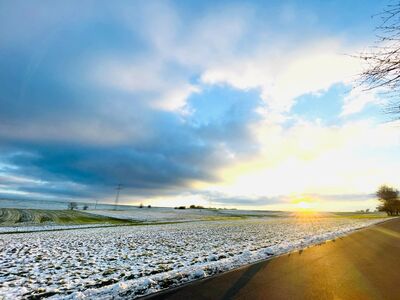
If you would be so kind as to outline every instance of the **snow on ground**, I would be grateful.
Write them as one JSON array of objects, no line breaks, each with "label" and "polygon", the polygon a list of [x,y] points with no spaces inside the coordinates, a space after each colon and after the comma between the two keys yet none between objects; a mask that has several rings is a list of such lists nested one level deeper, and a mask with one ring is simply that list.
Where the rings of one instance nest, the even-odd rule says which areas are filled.
[{"label": "snow on ground", "polygon": [[102,223],[104,224],[93,224],[71,225],[58,225],[54,224],[36,225],[38,226],[33,225],[21,226],[22,225],[14,226],[0,226],[0,234],[5,233],[31,232],[48,231],[70,230],[73,229],[95,228],[100,227],[117,226],[121,226],[121,225]]},{"label": "snow on ground", "polygon": [[355,229],[377,223],[381,219],[321,218],[285,218],[200,222],[144,226],[131,226],[62,231],[10,234],[0,235],[0,299],[19,299],[34,295],[56,299],[117,299],[126,297],[133,298],[231,269],[249,263],[334,238]]},{"label": "snow on ground", "polygon": [[133,207],[128,210],[88,210],[86,212],[98,215],[122,219],[149,222],[166,222],[171,221],[175,222],[190,221],[203,220],[213,218],[239,217],[248,216],[256,216],[260,217],[269,216],[280,216],[286,213],[282,212],[262,211],[253,211],[235,210],[223,209],[219,210],[215,209],[179,209],[159,207],[148,208],[146,207],[141,208]]},{"label": "snow on ground", "polygon": [[86,211],[92,214],[116,218],[130,220],[135,220],[148,222],[169,221],[179,222],[180,221],[186,221],[201,220],[208,216],[215,215],[214,211],[208,210],[187,209],[159,208],[135,208],[137,209],[123,210],[118,211],[112,210],[92,210]]}]

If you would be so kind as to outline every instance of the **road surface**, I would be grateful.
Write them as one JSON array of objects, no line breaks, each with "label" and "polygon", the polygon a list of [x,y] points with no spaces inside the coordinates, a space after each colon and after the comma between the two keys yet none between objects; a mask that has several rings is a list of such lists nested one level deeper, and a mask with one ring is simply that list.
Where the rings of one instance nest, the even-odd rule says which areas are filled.
[{"label": "road surface", "polygon": [[213,277],[192,283],[182,287],[165,291],[145,298],[153,300],[164,299],[183,299],[187,300],[208,299],[216,300],[239,299],[358,299],[400,299],[400,217],[368,228],[357,231],[347,236],[320,245],[241,268]]}]

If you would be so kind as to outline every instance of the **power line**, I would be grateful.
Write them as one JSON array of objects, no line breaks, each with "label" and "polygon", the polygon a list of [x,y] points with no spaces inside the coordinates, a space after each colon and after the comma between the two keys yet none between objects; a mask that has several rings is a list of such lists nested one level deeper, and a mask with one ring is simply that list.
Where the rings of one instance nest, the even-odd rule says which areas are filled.
[{"label": "power line", "polygon": [[115,201],[115,205],[114,210],[117,210],[118,203],[119,199],[120,191],[122,188],[122,184],[118,184],[116,188],[117,191]]}]

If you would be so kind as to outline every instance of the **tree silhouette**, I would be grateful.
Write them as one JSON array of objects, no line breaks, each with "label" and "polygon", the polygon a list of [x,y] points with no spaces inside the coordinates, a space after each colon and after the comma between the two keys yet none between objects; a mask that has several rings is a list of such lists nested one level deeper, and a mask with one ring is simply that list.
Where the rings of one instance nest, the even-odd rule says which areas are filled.
[{"label": "tree silhouette", "polygon": [[77,209],[78,208],[78,204],[75,202],[71,202],[68,204],[68,208],[71,210]]},{"label": "tree silhouette", "polygon": [[378,190],[376,193],[378,200],[382,203],[378,206],[378,210],[386,212],[387,214],[391,216],[395,215],[399,215],[400,211],[399,191],[393,188],[386,185],[382,185]]}]

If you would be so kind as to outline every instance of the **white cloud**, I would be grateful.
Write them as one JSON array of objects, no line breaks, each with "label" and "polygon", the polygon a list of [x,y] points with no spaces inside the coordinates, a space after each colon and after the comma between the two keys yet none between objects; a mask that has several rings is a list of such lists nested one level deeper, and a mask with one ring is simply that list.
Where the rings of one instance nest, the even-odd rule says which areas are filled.
[{"label": "white cloud", "polygon": [[306,94],[324,92],[336,83],[350,83],[361,70],[360,61],[347,55],[355,50],[345,46],[343,42],[336,38],[321,38],[316,41],[305,41],[294,46],[272,38],[267,34],[268,28],[259,31],[260,23],[255,23],[254,19],[255,13],[252,7],[244,5],[231,5],[217,8],[189,21],[182,19],[177,10],[165,3],[152,3],[139,8],[141,15],[125,12],[124,23],[134,31],[139,27],[145,30],[140,33],[151,46],[145,57],[134,54],[130,57],[98,58],[94,63],[94,78],[100,83],[133,92],[141,91],[157,93],[151,104],[158,108],[174,111],[181,111],[191,93],[200,91],[201,87],[193,84],[190,80],[193,74],[200,74],[201,83],[210,85],[227,84],[240,90],[259,89],[260,95],[268,106],[269,110],[278,113],[288,112],[294,104],[296,97]]},{"label": "white cloud", "polygon": [[191,94],[201,91],[200,87],[190,82],[193,74],[200,73],[210,66],[223,61],[231,61],[235,57],[234,53],[240,41],[245,37],[251,20],[252,10],[244,5],[222,7],[208,12],[201,17],[189,22],[184,25],[180,17],[172,7],[164,3],[157,2],[144,5],[137,9],[143,14],[139,18],[137,12],[125,12],[123,20],[126,25],[134,31],[138,28],[144,29],[139,32],[151,47],[144,56],[139,54],[133,54],[129,56],[97,57],[89,64],[89,78],[102,86],[114,88],[133,93],[145,93],[152,94],[149,105],[161,109],[181,112]]},{"label": "white cloud", "polygon": [[165,91],[165,92],[156,103],[156,107],[166,110],[171,111],[175,111],[179,110],[181,112],[185,112],[184,107],[187,100],[192,94],[200,92],[200,88],[196,86],[191,84],[184,83],[181,85],[176,87],[172,87]]},{"label": "white cloud", "polygon": [[342,108],[341,117],[347,116],[361,112],[366,106],[371,104],[378,105],[382,105],[386,102],[378,96],[379,91],[376,90],[372,91],[364,91],[358,88],[355,88],[350,91],[350,93],[344,97],[344,103]]},{"label": "white cloud", "polygon": [[129,58],[123,61],[104,58],[100,64],[95,63],[91,70],[90,76],[98,83],[104,86],[128,92],[149,95],[145,98],[150,98],[149,106],[166,110],[174,111],[182,108],[185,104],[188,97],[192,94],[199,91],[198,87],[188,82],[184,72],[183,74],[169,70],[164,62],[148,57],[142,57],[130,61]]},{"label": "white cloud", "polygon": [[294,104],[295,98],[305,94],[323,92],[336,83],[350,83],[361,68],[359,60],[343,54],[353,52],[341,45],[340,41],[333,39],[329,39],[320,42],[303,45],[299,45],[294,49],[284,47],[280,49],[270,45],[259,50],[257,55],[239,59],[207,69],[202,75],[203,82],[210,84],[226,83],[240,89],[248,89],[257,88],[261,89],[261,95],[268,105],[268,107],[274,111],[282,112],[289,111]]}]

